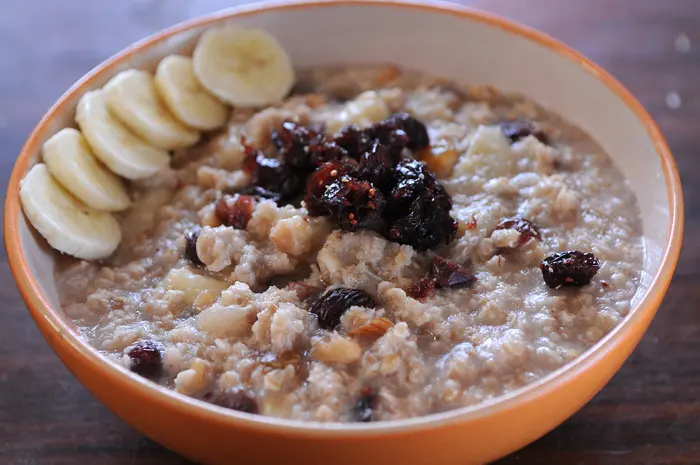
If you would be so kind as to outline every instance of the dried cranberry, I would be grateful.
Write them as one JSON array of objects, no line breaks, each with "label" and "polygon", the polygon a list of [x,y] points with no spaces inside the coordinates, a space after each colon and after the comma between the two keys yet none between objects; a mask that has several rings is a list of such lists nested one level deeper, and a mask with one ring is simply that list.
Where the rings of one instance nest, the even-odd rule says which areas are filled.
[{"label": "dried cranberry", "polygon": [[389,149],[385,146],[375,141],[370,150],[361,155],[360,162],[360,167],[358,171],[358,178],[370,182],[381,190],[385,190],[390,186],[392,179],[392,175],[394,164],[389,154]]},{"label": "dried cranberry", "polygon": [[342,229],[348,231],[355,231],[362,228],[370,228],[378,224],[386,203],[381,192],[370,183],[366,181],[361,181],[346,175],[327,186],[322,198],[323,205],[335,216],[338,226]]},{"label": "dried cranberry", "polygon": [[581,286],[589,284],[591,280],[597,273],[600,268],[600,263],[593,253],[585,253],[577,251],[567,251],[553,254],[547,257],[541,262],[540,267],[546,285],[552,288],[558,288],[562,286]]},{"label": "dried cranberry", "polygon": [[199,266],[203,265],[203,263],[197,254],[196,244],[199,236],[199,227],[188,232],[185,236],[185,251],[184,255],[189,261],[195,265]]},{"label": "dried cranberry", "polygon": [[254,414],[258,413],[258,404],[254,397],[242,390],[238,389],[230,389],[219,393],[212,398],[211,402],[217,405],[230,409],[242,412]]},{"label": "dried cranberry", "polygon": [[406,291],[406,293],[408,296],[418,300],[422,300],[433,295],[435,293],[436,285],[436,280],[432,278],[423,278],[409,287]]},{"label": "dried cranberry", "polygon": [[344,128],[338,133],[334,139],[335,143],[346,151],[347,155],[359,161],[360,156],[369,149],[373,141],[373,136],[366,130],[360,129],[356,126],[352,125]]},{"label": "dried cranberry", "polygon": [[258,186],[250,186],[240,190],[235,193],[242,195],[248,195],[264,199],[274,200],[273,201],[279,204],[281,198],[280,194],[263,188]]},{"label": "dried cranberry", "polygon": [[228,196],[224,196],[216,203],[215,210],[215,215],[224,226],[229,226],[238,229],[246,229],[248,223],[252,216],[255,204],[254,197],[246,195],[237,195],[232,197]]},{"label": "dried cranberry", "polygon": [[323,198],[327,186],[338,180],[341,177],[352,172],[353,168],[346,164],[337,161],[333,162],[328,162],[319,167],[307,180],[305,201],[307,210],[311,216],[321,216],[330,214],[330,212],[324,203]]},{"label": "dried cranberry", "polygon": [[371,389],[367,388],[363,388],[360,393],[360,396],[355,405],[353,406],[351,411],[353,419],[357,422],[371,422],[373,419],[373,410],[375,409],[375,405],[377,401],[377,397]]},{"label": "dried cranberry", "polygon": [[137,342],[129,348],[127,353],[131,361],[130,370],[144,377],[152,377],[157,376],[160,372],[162,364],[161,362],[162,356],[162,347],[160,343],[150,340],[142,340]]},{"label": "dried cranberry", "polygon": [[519,245],[523,245],[531,239],[542,241],[541,235],[538,228],[530,221],[518,216],[510,218],[506,218],[502,220],[495,226],[494,230],[513,229],[517,231],[521,234],[519,240]]},{"label": "dried cranberry", "polygon": [[508,120],[500,123],[501,129],[503,133],[511,142],[515,142],[528,136],[531,135],[535,136],[539,141],[545,144],[549,143],[547,135],[532,122],[528,120]]},{"label": "dried cranberry", "polygon": [[474,282],[477,278],[473,275],[469,269],[457,263],[439,256],[435,256],[432,263],[430,277],[435,280],[437,286],[444,288],[458,288],[467,286]]},{"label": "dried cranberry", "polygon": [[335,288],[327,291],[316,301],[310,309],[310,312],[316,314],[318,317],[319,326],[323,329],[335,329],[340,323],[341,316],[350,308],[354,306],[358,306],[372,308],[376,307],[376,302],[368,293],[360,289],[342,288]]},{"label": "dried cranberry", "polygon": [[435,195],[426,189],[409,205],[407,215],[395,219],[388,224],[386,234],[389,239],[398,243],[411,245],[417,250],[426,250],[441,244],[448,244],[454,239],[458,227],[457,223],[450,215],[451,201],[448,196]]},{"label": "dried cranberry", "polygon": [[406,147],[414,151],[420,150],[430,145],[430,141],[426,126],[420,121],[406,113],[395,113],[385,120],[378,123],[373,126],[373,131],[376,137],[383,142],[388,144],[392,136],[399,130],[403,132],[407,136]]}]

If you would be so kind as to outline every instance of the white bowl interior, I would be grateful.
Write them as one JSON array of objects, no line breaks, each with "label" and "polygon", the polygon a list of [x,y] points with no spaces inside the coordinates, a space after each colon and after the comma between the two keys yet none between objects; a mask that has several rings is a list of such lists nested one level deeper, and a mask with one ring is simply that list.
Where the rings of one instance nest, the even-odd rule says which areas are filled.
[{"label": "white bowl interior", "polygon": [[[496,26],[450,13],[413,7],[404,8],[382,4],[339,4],[266,11],[226,20],[237,25],[261,27],[273,33],[289,51],[296,66],[301,67],[335,64],[392,62],[398,65],[440,76],[461,83],[491,84],[503,91],[524,94],[588,132],[612,158],[630,182],[638,199],[644,224],[645,250],[642,285],[637,294],[638,299],[646,289],[659,266],[670,223],[669,199],[660,158],[645,127],[625,103],[589,70],[562,54],[553,52],[550,48]],[[30,266],[49,302],[57,306],[58,300],[53,278],[53,255],[22,218],[20,222],[21,242]],[[204,26],[165,40],[124,62],[117,68],[94,81],[90,88],[98,88],[119,70],[131,67],[152,68],[162,57],[175,52],[189,53]],[[72,124],[73,111],[55,118],[46,138],[61,128]],[[73,109],[79,96],[74,96],[68,106]]]}]

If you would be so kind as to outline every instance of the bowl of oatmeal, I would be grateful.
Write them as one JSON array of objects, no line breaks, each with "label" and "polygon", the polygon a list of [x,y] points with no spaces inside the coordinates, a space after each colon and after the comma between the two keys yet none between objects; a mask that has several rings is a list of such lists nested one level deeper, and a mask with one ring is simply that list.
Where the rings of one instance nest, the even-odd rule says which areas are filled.
[{"label": "bowl of oatmeal", "polygon": [[[449,5],[393,2],[300,2],[241,7],[184,23],[126,49],[85,76],[59,100],[38,125],[20,154],[8,186],[4,236],[11,269],[37,326],[65,364],[98,399],[144,434],[191,458],[208,463],[290,461],[353,463],[481,463],[496,459],[547,433],[595,395],[631,353],[658,308],[677,261],[682,230],[682,200],[678,173],[661,134],[641,106],[606,72],[552,38],[497,17]],[[322,40],[306,31],[334,31]],[[462,44],[457,57],[444,44]]]}]

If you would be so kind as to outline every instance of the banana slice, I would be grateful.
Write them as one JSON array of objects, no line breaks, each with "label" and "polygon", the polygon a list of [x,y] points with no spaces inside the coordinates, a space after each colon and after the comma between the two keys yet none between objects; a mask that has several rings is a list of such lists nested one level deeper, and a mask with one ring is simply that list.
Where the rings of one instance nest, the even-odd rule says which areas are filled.
[{"label": "banana slice", "polygon": [[77,129],[67,128],[60,131],[44,143],[42,150],[43,161],[54,178],[68,191],[88,206],[97,210],[108,211],[118,211],[126,209],[130,204],[129,196],[121,180],[96,160],[83,136]]},{"label": "banana slice", "polygon": [[199,134],[196,130],[190,129],[175,119],[168,111],[158,97],[156,90],[153,76],[146,71],[130,69],[120,73],[110,80],[104,87],[108,107],[126,126],[154,146],[167,150],[189,147],[199,140]]},{"label": "banana slice", "polygon": [[81,99],[78,104],[75,118],[84,136],[97,158],[101,161],[113,172],[125,178],[133,180],[148,178],[169,165],[170,155],[164,150],[156,148],[148,144],[129,131],[119,120],[107,110],[105,93],[101,90],[87,92]]},{"label": "banana slice", "polygon": [[121,231],[118,221],[108,212],[99,212],[89,207],[76,199],[55,181],[44,164],[36,164],[25,176],[20,183],[20,198],[24,212],[31,223],[54,249],[81,259],[90,260],[105,258],[112,254],[121,240]]},{"label": "banana slice", "polygon": [[276,39],[265,31],[258,29],[234,27],[229,26],[207,30],[199,40],[193,54],[194,72],[203,86],[223,101],[239,107],[260,107],[275,103],[281,100],[288,94],[295,82],[295,75],[290,58]]},{"label": "banana slice", "polygon": [[189,57],[173,55],[164,58],[159,64],[155,76],[155,86],[160,96],[174,116],[187,126],[204,131],[216,129],[224,125],[227,119],[228,113],[227,107],[212,96],[203,88],[195,76],[192,61]]}]

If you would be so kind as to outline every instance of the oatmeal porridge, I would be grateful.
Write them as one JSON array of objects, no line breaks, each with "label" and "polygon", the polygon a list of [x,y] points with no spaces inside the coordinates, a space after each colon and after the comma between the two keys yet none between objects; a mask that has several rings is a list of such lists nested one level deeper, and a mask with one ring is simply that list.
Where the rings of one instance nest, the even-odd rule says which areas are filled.
[{"label": "oatmeal porridge", "polygon": [[284,418],[328,422],[382,421],[420,416],[473,405],[523,386],[574,360],[624,318],[637,289],[642,259],[641,222],[634,194],[609,157],[585,133],[519,95],[505,95],[487,86],[460,86],[391,65],[297,70],[294,90],[274,104],[233,106],[222,129],[204,132],[197,144],[173,148],[172,161],[145,178],[128,180],[129,208],[114,214],[122,232],[117,251],[99,262],[61,256],[56,276],[63,309],[85,337],[110,360],[177,392],[236,410]]}]

